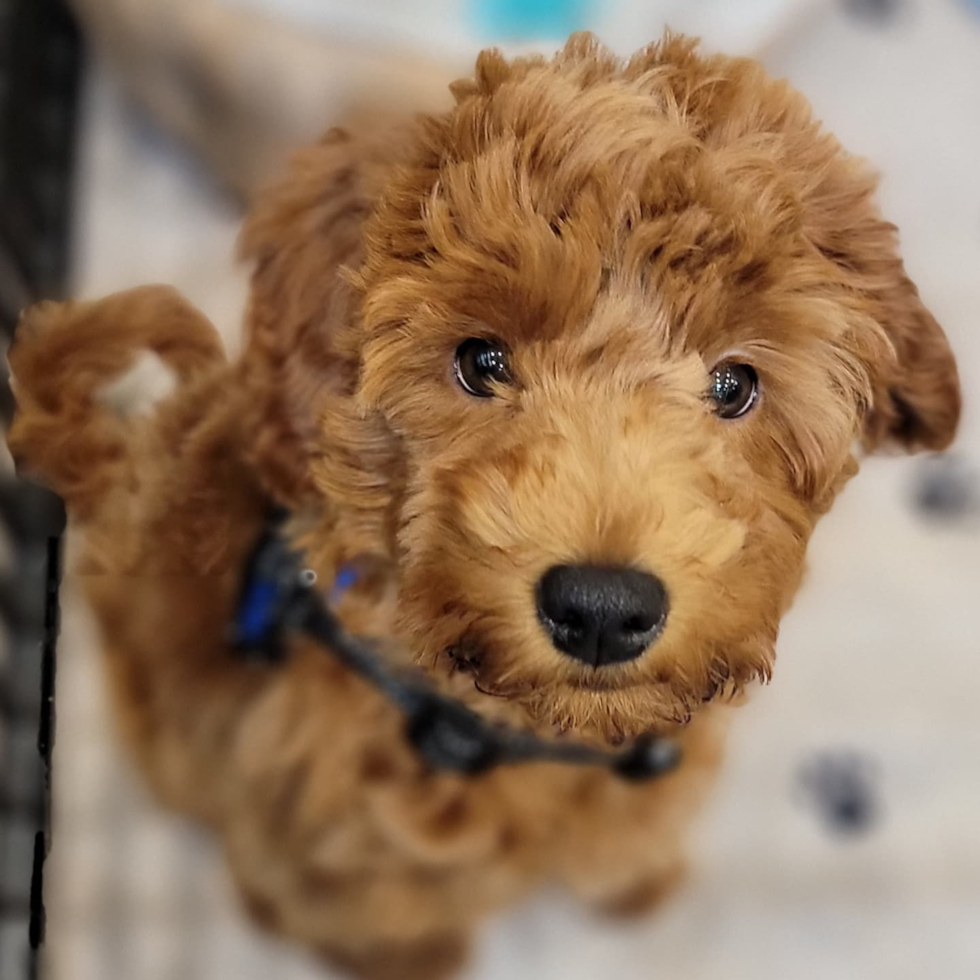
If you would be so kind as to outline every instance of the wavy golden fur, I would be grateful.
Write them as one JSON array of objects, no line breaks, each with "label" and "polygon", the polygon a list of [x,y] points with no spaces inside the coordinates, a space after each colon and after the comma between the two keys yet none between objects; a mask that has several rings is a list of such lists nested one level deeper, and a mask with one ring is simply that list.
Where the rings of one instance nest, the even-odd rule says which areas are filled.
[{"label": "wavy golden fur", "polygon": [[[243,252],[255,267],[244,357],[228,365],[209,325],[172,292],[153,286],[91,304],[44,305],[27,312],[10,355],[20,409],[9,439],[16,458],[66,497],[80,545],[78,571],[103,627],[109,673],[123,729],[161,799],[210,823],[220,834],[248,905],[267,925],[307,942],[365,977],[433,978],[457,965],[478,919],[548,879],[562,881],[595,905],[629,911],[649,906],[680,874],[685,829],[717,766],[728,701],[750,681],[771,676],[778,625],[799,583],[809,533],[856,467],[853,443],[940,449],[952,439],[960,410],[956,368],[945,338],[903,270],[894,229],[875,209],[875,177],[814,122],[805,99],[749,61],[701,57],[692,41],[670,36],[623,63],[582,34],[551,60],[481,54],[474,78],[454,85],[455,110],[378,133],[333,132],[297,156],[291,172],[258,200],[243,234]],[[402,741],[398,718],[376,693],[317,649],[298,643],[284,666],[249,667],[229,652],[224,634],[241,566],[270,498],[294,510],[293,533],[324,582],[343,561],[359,561],[366,574],[340,607],[349,628],[384,638],[478,711],[541,731],[613,743],[649,730],[677,736],[685,763],[665,780],[642,786],[558,765],[511,767],[471,780],[429,773]],[[559,654],[535,616],[534,584],[551,565],[575,562],[654,569],[668,588],[672,608],[662,637],[635,661],[596,669]],[[177,389],[145,418],[118,413],[97,393],[146,349],[173,367]],[[510,350],[513,381],[490,398],[469,398],[453,380],[453,351],[468,336],[495,336]],[[740,420],[720,420],[705,400],[712,367],[732,354],[756,367],[762,393],[756,409]]]}]

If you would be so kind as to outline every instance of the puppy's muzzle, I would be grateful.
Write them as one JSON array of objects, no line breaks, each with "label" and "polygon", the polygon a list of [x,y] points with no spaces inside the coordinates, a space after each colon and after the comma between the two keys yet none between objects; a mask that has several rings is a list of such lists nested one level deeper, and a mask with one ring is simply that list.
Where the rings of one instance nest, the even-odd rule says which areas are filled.
[{"label": "puppy's muzzle", "polygon": [[653,642],[664,628],[668,610],[668,597],[662,582],[653,575],[632,568],[587,566],[554,566],[542,577],[537,586],[537,602],[539,616],[555,647],[567,655],[595,667],[630,661],[640,656]]}]

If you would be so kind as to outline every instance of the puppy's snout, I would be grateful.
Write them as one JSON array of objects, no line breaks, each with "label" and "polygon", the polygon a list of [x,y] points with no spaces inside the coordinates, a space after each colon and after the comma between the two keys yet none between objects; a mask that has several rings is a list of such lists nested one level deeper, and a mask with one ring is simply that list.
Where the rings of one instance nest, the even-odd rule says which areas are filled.
[{"label": "puppy's snout", "polygon": [[539,615],[555,646],[564,653],[596,667],[631,660],[641,655],[661,632],[667,615],[668,605],[667,593],[661,581],[653,575],[630,568],[585,566],[554,566],[542,577],[536,590]]}]

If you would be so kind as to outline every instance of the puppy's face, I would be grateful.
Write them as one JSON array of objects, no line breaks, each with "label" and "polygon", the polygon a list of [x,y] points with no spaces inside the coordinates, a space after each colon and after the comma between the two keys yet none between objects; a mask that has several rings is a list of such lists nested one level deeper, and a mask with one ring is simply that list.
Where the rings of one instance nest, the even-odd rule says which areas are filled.
[{"label": "puppy's face", "polygon": [[699,705],[771,671],[778,624],[798,584],[810,530],[855,467],[850,449],[856,437],[940,446],[951,437],[959,408],[955,369],[941,332],[919,302],[894,251],[893,231],[868,204],[873,183],[810,121],[804,102],[745,63],[701,60],[681,41],[652,48],[624,67],[579,38],[553,63],[481,59],[475,83],[460,87],[456,111],[427,125],[375,208],[365,235],[359,404],[382,420],[397,447],[404,479],[392,516],[400,572],[399,629],[420,662],[436,671],[468,671],[477,689],[518,702],[536,722],[596,732],[611,740],[687,720]]}]

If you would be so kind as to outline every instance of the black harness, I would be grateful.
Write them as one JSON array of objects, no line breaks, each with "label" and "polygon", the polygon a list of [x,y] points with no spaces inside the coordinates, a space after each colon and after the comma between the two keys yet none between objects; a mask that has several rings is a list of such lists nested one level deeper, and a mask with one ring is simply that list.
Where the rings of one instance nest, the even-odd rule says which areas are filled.
[{"label": "black harness", "polygon": [[[280,529],[286,515],[280,512],[272,519],[260,537],[248,561],[233,624],[233,644],[244,656],[266,662],[282,661],[288,634],[303,634],[317,641],[336,658],[379,690],[405,717],[407,738],[432,769],[468,774],[478,774],[501,765],[537,761],[548,761],[605,767],[630,780],[648,780],[673,770],[680,760],[679,747],[673,742],[651,736],[642,736],[615,754],[579,743],[539,739],[533,734],[487,721],[457,700],[436,692],[422,674],[390,667],[375,653],[369,642],[347,634],[315,585],[315,575],[303,566],[301,556],[287,544]],[[334,584],[335,594],[353,584],[353,573],[345,568]]]}]

